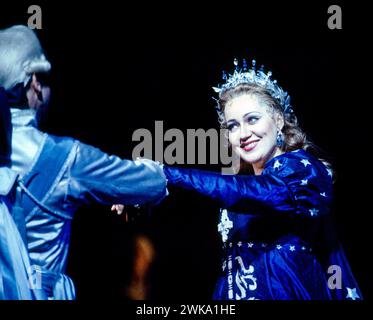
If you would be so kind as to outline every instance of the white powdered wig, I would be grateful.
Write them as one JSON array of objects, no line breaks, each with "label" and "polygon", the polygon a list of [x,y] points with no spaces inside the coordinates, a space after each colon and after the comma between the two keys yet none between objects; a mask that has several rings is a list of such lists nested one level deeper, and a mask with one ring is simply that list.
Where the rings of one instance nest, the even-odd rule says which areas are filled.
[{"label": "white powdered wig", "polygon": [[33,73],[44,72],[49,72],[51,68],[50,62],[46,59],[39,41],[34,31],[23,25],[18,25],[0,31],[0,87],[3,87],[7,90],[19,83],[24,83],[25,86]]}]

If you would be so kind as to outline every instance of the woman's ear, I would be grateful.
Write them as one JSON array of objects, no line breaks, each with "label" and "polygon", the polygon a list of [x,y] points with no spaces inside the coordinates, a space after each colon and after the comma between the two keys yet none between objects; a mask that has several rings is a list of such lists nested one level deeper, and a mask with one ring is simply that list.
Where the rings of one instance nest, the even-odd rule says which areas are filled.
[{"label": "woman's ear", "polygon": [[276,125],[276,126],[280,131],[283,129],[285,122],[284,124],[284,119],[283,115],[277,112],[276,113],[275,119]]}]

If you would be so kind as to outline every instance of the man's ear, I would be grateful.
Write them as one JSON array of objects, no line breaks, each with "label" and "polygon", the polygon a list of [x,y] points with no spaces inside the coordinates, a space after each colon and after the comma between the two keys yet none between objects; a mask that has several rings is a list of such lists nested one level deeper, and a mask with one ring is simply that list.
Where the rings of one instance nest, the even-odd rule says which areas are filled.
[{"label": "man's ear", "polygon": [[38,94],[42,91],[42,87],[40,83],[37,78],[36,74],[34,74],[33,73],[32,78],[30,85],[30,88],[37,94]]},{"label": "man's ear", "polygon": [[38,108],[43,101],[42,88],[41,84],[38,80],[36,75],[34,74],[33,73],[29,87],[26,94],[28,102],[29,108],[34,109]]}]

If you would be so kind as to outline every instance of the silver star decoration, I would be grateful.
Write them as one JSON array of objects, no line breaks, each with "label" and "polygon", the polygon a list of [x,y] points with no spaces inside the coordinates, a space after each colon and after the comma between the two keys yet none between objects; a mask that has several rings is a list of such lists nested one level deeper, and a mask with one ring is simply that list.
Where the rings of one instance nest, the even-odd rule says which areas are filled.
[{"label": "silver star decoration", "polygon": [[322,195],[320,196],[326,197],[326,193],[324,192],[319,194]]},{"label": "silver star decoration", "polygon": [[300,161],[305,165],[303,166],[307,167],[307,165],[311,165],[311,163],[306,159],[304,159]]},{"label": "silver star decoration", "polygon": [[253,247],[253,243],[248,243],[248,247],[251,248]]},{"label": "silver star decoration", "polygon": [[301,248],[303,251],[306,250],[306,249],[303,245]]},{"label": "silver star decoration", "polygon": [[276,245],[277,250],[278,249],[281,249],[282,247],[282,246],[278,244],[279,245]]},{"label": "silver star decoration", "polygon": [[356,298],[360,298],[356,291],[356,288],[350,289],[352,288],[347,287],[346,288],[348,292],[347,296],[345,297],[347,298],[351,298],[352,300],[356,300]]},{"label": "silver star decoration", "polygon": [[229,243],[229,247],[232,247],[232,243]]},{"label": "silver star decoration", "polygon": [[295,251],[295,246],[290,246],[290,250],[289,248],[290,251]]},{"label": "silver star decoration", "polygon": [[226,261],[224,261],[222,266],[222,270],[225,271],[226,267]]},{"label": "silver star decoration", "polygon": [[311,215],[312,216],[316,216],[318,213],[320,211],[314,208],[312,209],[309,210],[309,211]]},{"label": "silver star decoration", "polygon": [[279,168],[282,164],[277,160],[276,160],[273,166],[274,169]]},{"label": "silver star decoration", "polygon": [[242,246],[242,242],[240,240],[238,243],[239,248],[240,247]]},{"label": "silver star decoration", "polygon": [[333,177],[332,176],[332,170],[331,169],[327,169],[328,175],[329,176]]},{"label": "silver star decoration", "polygon": [[308,184],[308,180],[306,178],[305,180],[301,180],[301,185],[303,185],[303,186]]}]

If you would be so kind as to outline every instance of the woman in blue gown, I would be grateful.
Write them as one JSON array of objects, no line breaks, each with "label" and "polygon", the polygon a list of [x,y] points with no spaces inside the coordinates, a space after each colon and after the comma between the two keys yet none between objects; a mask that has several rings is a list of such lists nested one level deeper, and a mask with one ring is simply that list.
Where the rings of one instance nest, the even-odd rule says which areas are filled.
[{"label": "woman in blue gown", "polygon": [[249,168],[251,174],[225,175],[212,172],[163,166],[169,185],[195,190],[219,202],[221,206],[218,230],[221,234],[224,252],[220,275],[212,298],[234,300],[301,300],[362,299],[361,294],[342,249],[336,239],[331,221],[331,212],[333,197],[333,173],[328,163],[318,158],[314,152],[315,148],[300,128],[290,103],[290,96],[271,78],[271,74],[255,69],[255,62],[249,70],[245,61],[242,69],[235,60],[236,69],[232,75],[224,75],[225,84],[213,89],[218,92],[217,107],[220,122],[228,131],[229,144],[233,152],[240,157],[240,169]]}]

